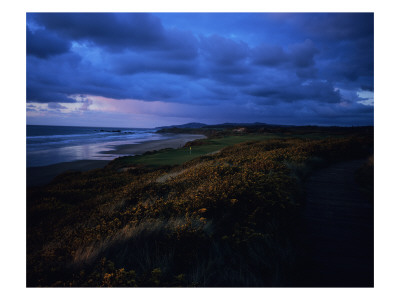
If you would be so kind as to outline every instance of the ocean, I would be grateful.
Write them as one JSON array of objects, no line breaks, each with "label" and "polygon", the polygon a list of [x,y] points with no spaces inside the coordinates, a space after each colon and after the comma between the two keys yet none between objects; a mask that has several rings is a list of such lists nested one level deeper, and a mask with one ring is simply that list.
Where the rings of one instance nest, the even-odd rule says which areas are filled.
[{"label": "ocean", "polygon": [[57,163],[74,161],[79,160],[110,160],[123,155],[108,154],[100,153],[106,151],[113,150],[115,145],[128,144],[134,144],[152,140],[159,140],[168,138],[168,136],[156,133],[156,129],[134,128],[81,127],[69,126],[55,126],[27,125],[27,134],[26,138],[27,154],[27,167],[44,166]]}]

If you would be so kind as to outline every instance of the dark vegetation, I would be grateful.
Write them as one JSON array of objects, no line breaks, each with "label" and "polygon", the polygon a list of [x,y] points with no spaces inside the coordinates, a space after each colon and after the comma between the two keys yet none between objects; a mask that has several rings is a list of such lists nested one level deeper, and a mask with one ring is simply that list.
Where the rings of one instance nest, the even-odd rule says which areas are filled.
[{"label": "dark vegetation", "polygon": [[132,166],[139,167],[137,166],[155,167],[180,165],[197,157],[209,154],[215,153],[228,146],[230,146],[244,142],[262,140],[274,138],[277,136],[275,135],[246,134],[246,135],[227,136],[216,138],[202,139],[189,142],[183,147],[180,149],[165,149],[158,151],[150,151],[143,154],[145,155],[135,156],[127,156],[116,159],[110,163],[108,167],[116,169],[123,167]]},{"label": "dark vegetation", "polygon": [[[303,224],[299,214],[304,202],[303,181],[314,168],[340,161],[371,156],[373,148],[373,128],[281,128],[255,129],[250,127],[240,131],[234,131],[241,128],[213,129],[217,134],[206,140],[191,142],[182,149],[148,153],[142,156],[117,159],[105,168],[81,173],[66,173],[57,177],[48,186],[27,189],[27,286],[248,286],[297,286],[304,269],[302,246],[296,235]],[[361,176],[359,180],[364,188],[371,184],[369,176]],[[196,128],[186,130],[192,133],[205,133]],[[192,147],[192,155],[181,159],[187,153],[188,147]]]},{"label": "dark vegetation", "polygon": [[244,134],[275,134],[281,137],[290,136],[290,137],[313,138],[323,138],[331,136],[341,136],[351,134],[371,134],[373,128],[369,126],[357,127],[341,127],[299,126],[270,125],[261,123],[245,124],[225,123],[227,124],[211,125],[205,125],[201,127],[166,127],[157,131],[160,133],[175,133],[198,134],[202,134],[212,138],[215,137],[219,137]]},{"label": "dark vegetation", "polygon": [[366,197],[371,201],[373,201],[374,195],[374,160],[373,156],[370,156],[366,162],[357,170],[355,175],[355,179],[358,184],[360,190],[364,195]]}]

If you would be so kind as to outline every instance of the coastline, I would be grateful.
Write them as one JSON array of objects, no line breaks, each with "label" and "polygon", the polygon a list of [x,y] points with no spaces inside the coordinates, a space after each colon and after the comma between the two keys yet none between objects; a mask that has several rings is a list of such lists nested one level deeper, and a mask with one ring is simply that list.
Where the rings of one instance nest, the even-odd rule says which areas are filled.
[{"label": "coastline", "polygon": [[[40,186],[50,183],[56,176],[69,171],[78,171],[82,172],[105,167],[105,166],[114,159],[109,160],[78,160],[70,162],[63,162],[44,166],[30,167],[26,167],[26,179],[27,187]],[[187,142],[192,140],[206,138],[204,135],[183,134],[178,136],[174,135],[171,139],[155,140],[151,140],[136,144],[130,144],[116,145],[114,150],[100,152],[104,154],[139,155],[149,151],[154,151],[169,148],[179,148],[184,146]]]},{"label": "coastline", "polygon": [[207,136],[196,134],[181,134],[177,135],[173,134],[174,137],[169,139],[155,140],[145,141],[141,143],[135,144],[128,144],[116,145],[114,150],[103,151],[99,153],[106,154],[116,154],[135,155],[139,155],[144,153],[148,151],[152,151],[159,150],[167,148],[171,148],[175,149],[183,147],[187,142],[192,141],[198,139],[203,139]]}]

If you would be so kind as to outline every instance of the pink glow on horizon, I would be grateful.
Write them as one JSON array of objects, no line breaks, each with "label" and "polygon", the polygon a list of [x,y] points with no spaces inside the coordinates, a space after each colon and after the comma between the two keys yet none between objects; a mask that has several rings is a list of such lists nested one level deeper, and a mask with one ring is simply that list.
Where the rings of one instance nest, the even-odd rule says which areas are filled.
[{"label": "pink glow on horizon", "polygon": [[182,109],[182,104],[172,103],[157,101],[146,101],[135,99],[121,99],[121,100],[99,96],[85,95],[84,97],[91,103],[87,107],[87,109],[93,111],[110,112],[127,114],[154,115],[174,115],[174,112],[178,111]]},{"label": "pink glow on horizon", "polygon": [[121,100],[99,96],[87,95],[70,95],[77,101],[73,103],[62,103],[61,109],[48,107],[47,104],[31,102],[27,105],[27,120],[28,124],[37,125],[61,125],[92,126],[125,127],[135,127],[152,128],[158,126],[170,125],[187,123],[195,121],[191,113],[193,106],[188,104],[154,101],[148,101],[133,99],[123,99]]}]

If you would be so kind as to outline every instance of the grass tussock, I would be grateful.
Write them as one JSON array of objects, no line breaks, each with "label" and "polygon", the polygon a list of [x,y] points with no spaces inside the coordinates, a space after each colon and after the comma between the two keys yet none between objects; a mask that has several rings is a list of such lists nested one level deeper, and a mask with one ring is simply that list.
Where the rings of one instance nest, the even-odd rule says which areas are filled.
[{"label": "grass tussock", "polygon": [[368,154],[372,147],[372,138],[367,136],[349,136],[344,138],[330,138],[314,140],[297,138],[250,140],[223,148],[217,153],[194,158],[174,167],[169,166],[156,168],[137,167],[121,172],[116,168],[62,175],[45,187],[29,189],[27,197],[27,286],[256,286],[290,286],[296,284],[300,253],[296,242],[296,231],[299,225],[298,213],[302,202],[301,182],[315,167],[335,161],[360,157]]}]

